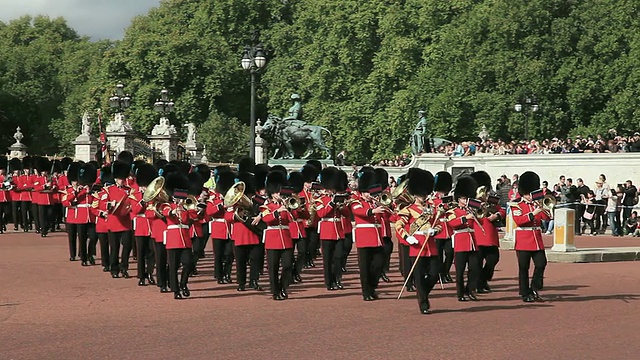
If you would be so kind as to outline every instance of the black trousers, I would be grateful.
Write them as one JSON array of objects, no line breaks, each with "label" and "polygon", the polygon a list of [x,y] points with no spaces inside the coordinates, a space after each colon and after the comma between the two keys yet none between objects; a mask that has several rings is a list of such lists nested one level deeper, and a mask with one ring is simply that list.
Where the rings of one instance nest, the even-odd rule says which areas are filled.
[{"label": "black trousers", "polygon": [[0,202],[0,232],[4,231],[4,226],[6,226],[5,217],[10,211],[10,206],[9,202]]},{"label": "black trousers", "polygon": [[[410,272],[413,262],[409,256],[410,252],[410,246],[405,245],[403,244],[399,244],[399,254],[400,272],[406,282],[407,276]],[[414,284],[414,274],[411,274],[411,278],[407,284]]]},{"label": "black trousers", "polygon": [[294,265],[294,274],[300,275],[306,263],[307,259],[307,249],[308,241],[306,237],[304,238],[293,239],[294,245],[297,249]]},{"label": "black trousers", "polygon": [[53,205],[53,216],[52,229],[56,228],[57,227],[61,224],[63,223],[63,219],[64,211],[63,207],[61,203],[57,203]]},{"label": "black trousers", "polygon": [[[519,292],[521,296],[526,296],[531,294],[533,290],[537,291],[543,289],[543,281],[544,273],[547,263],[546,255],[544,250],[532,251],[516,250],[519,272]],[[529,284],[529,272],[531,260],[533,260],[534,266],[533,276]]]},{"label": "black trousers", "polygon": [[[95,258],[97,249],[96,250],[98,240],[95,223],[88,223],[87,226],[87,232],[89,241],[88,250],[88,256],[91,258]],[[108,240],[107,243],[108,245]]]},{"label": "black trousers", "polygon": [[[189,276],[192,270],[192,262],[193,254],[191,248],[185,248],[183,249],[168,249],[167,254],[169,266],[169,282],[171,291],[176,292],[187,286]],[[178,269],[182,263],[182,269],[179,283],[178,281]]]},{"label": "black trousers", "polygon": [[14,230],[18,230],[18,226],[22,223],[24,225],[22,221],[21,213],[22,207],[22,202],[18,201],[12,201],[11,205],[12,211],[12,218],[14,226]]},{"label": "black trousers", "polygon": [[167,251],[165,245],[161,242],[154,242],[155,250],[156,269],[157,279],[157,287],[168,287],[168,272]]},{"label": "black trousers", "polygon": [[318,245],[320,241],[319,239],[319,235],[317,231],[317,228],[313,227],[315,228],[308,228],[306,229],[307,233],[308,246],[307,247],[307,254],[306,258],[308,262],[316,258],[316,250],[318,249]]},{"label": "black trousers", "polygon": [[32,221],[35,225],[36,232],[41,230],[40,218],[40,214],[39,213],[40,207],[39,205],[32,202],[30,208],[30,213],[31,215],[29,225],[30,223],[30,226]]},{"label": "black trousers", "polygon": [[259,268],[257,264],[260,264],[263,260],[259,258],[262,256],[260,249],[257,245],[243,245],[241,246],[235,246],[236,266],[236,276],[238,285],[246,285],[246,280],[247,264],[250,259],[251,262],[250,281],[258,281],[259,277]]},{"label": "black trousers", "polygon": [[96,233],[98,239],[100,244],[101,265],[104,267],[110,267],[110,259],[109,238],[108,233]]},{"label": "black trousers", "polygon": [[204,236],[202,237],[193,237],[192,241],[192,245],[194,257],[193,256],[194,265],[194,269],[195,269],[200,258],[202,258],[204,255],[205,246],[206,242],[205,243],[206,238]]},{"label": "black trousers", "polygon": [[78,253],[77,249],[79,248],[79,253],[81,261],[88,261],[88,249],[87,245],[88,233],[88,224],[74,224],[68,223],[66,224],[68,239],[70,257],[75,258],[77,253]]},{"label": "black trousers", "polygon": [[[233,249],[233,241],[226,239],[213,239],[214,251],[214,274],[216,279],[222,280],[224,276],[230,276],[231,274],[232,266],[234,258]],[[262,264],[265,262],[261,259],[257,259],[257,264]]]},{"label": "black trousers", "polygon": [[360,281],[363,297],[372,296],[377,288],[378,287],[379,279],[383,271],[385,260],[384,247],[366,247],[366,248],[357,248]]},{"label": "black trousers", "polygon": [[582,233],[581,224],[582,218],[584,214],[586,208],[584,205],[580,204],[576,204],[575,225],[575,234],[580,234]]},{"label": "black trousers", "polygon": [[155,253],[154,239],[149,236],[135,236],[138,257],[137,258],[137,270],[139,279],[143,279],[147,277],[147,275],[152,275],[155,265]]},{"label": "black trousers", "polygon": [[[270,249],[266,251],[268,269],[271,291],[273,295],[280,294],[283,290],[287,290],[292,280],[293,254],[293,248],[288,249],[276,250]],[[283,269],[280,271],[280,266]]]},{"label": "black trousers", "polygon": [[338,240],[321,240],[323,263],[324,278],[325,284],[328,287],[336,283],[337,280],[342,278],[342,266],[344,247],[343,243],[345,239],[340,239]]},{"label": "black trousers", "polygon": [[451,265],[452,267],[454,257],[454,253],[451,239],[449,238],[447,239],[436,239],[436,244],[438,251],[439,257],[441,264],[440,268],[442,276],[450,274]]},{"label": "black trousers", "polygon": [[206,247],[208,243],[210,235],[209,230],[209,225],[210,224],[206,223],[202,225],[203,229],[203,243],[200,250],[200,253],[198,254],[199,258],[201,258],[205,257],[205,253]]},{"label": "black trousers", "polygon": [[[414,270],[414,277],[416,285],[418,302],[421,309],[427,306],[428,302],[428,298],[430,293],[439,279],[439,275],[441,272],[441,266],[442,264],[438,256],[433,256],[431,257],[419,257],[417,261],[418,261]],[[409,260],[412,265],[416,260],[416,257],[410,257]]]},{"label": "black trousers", "polygon": [[[53,205],[38,205],[38,212],[40,229],[42,234],[46,235],[54,226],[53,224],[54,220]],[[86,238],[85,240],[85,250],[86,248]]]},{"label": "black trousers", "polygon": [[[477,251],[472,251],[466,252],[456,252],[454,255],[455,259],[456,281],[456,286],[457,294],[459,297],[469,293],[473,292],[477,289],[478,281],[478,277],[480,273],[480,253]],[[467,268],[467,281],[466,286],[464,279],[465,268]]]},{"label": "black trousers", "polygon": [[[129,258],[131,251],[132,244],[131,231],[123,231],[119,232],[109,232],[110,261],[111,274],[117,274],[121,271],[128,271],[129,267]],[[119,258],[121,244],[122,246],[122,253],[121,258]]]},{"label": "black trousers", "polygon": [[391,256],[393,252],[394,247],[394,243],[390,237],[383,237],[383,251],[384,259],[383,272],[389,272],[390,270],[390,262]]},{"label": "black trousers", "polygon": [[[32,219],[32,205],[30,201],[22,201],[20,205],[21,219],[23,229],[27,230],[31,227],[30,226]],[[36,208],[37,210],[37,205]]]},{"label": "black trousers", "polygon": [[482,270],[480,274],[479,273],[478,285],[481,286],[487,285],[488,281],[492,280],[495,270],[497,264],[498,264],[500,257],[499,246],[479,246],[478,249],[480,253]]},{"label": "black trousers", "polygon": [[350,231],[349,233],[345,233],[344,248],[343,260],[342,264],[342,268],[346,269],[347,261],[353,247],[353,235]]}]

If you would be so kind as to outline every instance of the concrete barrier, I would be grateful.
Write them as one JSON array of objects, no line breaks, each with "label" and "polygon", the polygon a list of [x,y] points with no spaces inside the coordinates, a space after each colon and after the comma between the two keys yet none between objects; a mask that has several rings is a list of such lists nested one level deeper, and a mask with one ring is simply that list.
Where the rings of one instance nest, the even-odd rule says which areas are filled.
[{"label": "concrete barrier", "polygon": [[554,211],[554,244],[550,251],[563,252],[574,252],[577,250],[574,243],[575,237],[575,210],[566,208],[559,208]]}]

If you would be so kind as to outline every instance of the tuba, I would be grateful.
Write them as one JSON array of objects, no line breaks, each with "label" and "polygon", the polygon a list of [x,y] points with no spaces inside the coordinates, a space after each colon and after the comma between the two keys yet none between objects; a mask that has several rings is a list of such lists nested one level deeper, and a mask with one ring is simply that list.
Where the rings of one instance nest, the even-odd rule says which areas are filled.
[{"label": "tuba", "polygon": [[159,176],[154,179],[147,187],[143,195],[143,201],[147,203],[152,202],[154,204],[149,204],[147,208],[154,211],[159,218],[164,218],[164,216],[159,212],[157,208],[157,204],[169,203],[169,197],[165,190],[164,191],[165,177]]},{"label": "tuba", "polygon": [[393,191],[390,195],[392,200],[401,208],[412,204],[415,200],[413,196],[409,193],[407,187],[408,183],[407,179],[398,185]]},{"label": "tuba", "polygon": [[224,197],[224,207],[235,207],[235,215],[236,219],[242,222],[245,222],[250,219],[252,214],[253,208],[253,204],[251,199],[244,194],[245,188],[245,182],[239,181],[232,186],[227,192]]}]

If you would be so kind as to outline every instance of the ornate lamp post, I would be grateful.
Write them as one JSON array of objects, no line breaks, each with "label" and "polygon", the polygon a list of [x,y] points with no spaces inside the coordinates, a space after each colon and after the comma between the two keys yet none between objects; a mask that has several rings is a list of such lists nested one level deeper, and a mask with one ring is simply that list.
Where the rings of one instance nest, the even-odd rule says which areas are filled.
[{"label": "ornate lamp post", "polygon": [[259,41],[259,33],[257,30],[253,32],[252,39],[252,45],[244,47],[243,55],[241,61],[242,69],[250,71],[251,78],[251,90],[250,113],[250,157],[255,159],[255,138],[256,116],[255,112],[256,90],[256,73],[260,71],[266,64],[267,60],[263,46]]},{"label": "ornate lamp post", "polygon": [[532,95],[525,98],[516,103],[514,107],[517,112],[523,112],[525,116],[525,130],[524,132],[525,140],[529,140],[529,119],[533,117],[533,113],[539,111],[539,105],[535,96],[536,95]]},{"label": "ornate lamp post", "polygon": [[116,92],[109,99],[109,103],[111,107],[119,113],[123,111],[127,108],[130,107],[130,103],[131,99],[130,95],[124,93],[124,85],[120,82],[116,87]]},{"label": "ornate lamp post", "polygon": [[169,91],[166,89],[162,89],[160,95],[161,93],[161,98],[157,100],[154,104],[154,110],[159,113],[160,113],[162,117],[166,117],[170,113],[174,111],[174,103],[172,99],[169,99]]}]

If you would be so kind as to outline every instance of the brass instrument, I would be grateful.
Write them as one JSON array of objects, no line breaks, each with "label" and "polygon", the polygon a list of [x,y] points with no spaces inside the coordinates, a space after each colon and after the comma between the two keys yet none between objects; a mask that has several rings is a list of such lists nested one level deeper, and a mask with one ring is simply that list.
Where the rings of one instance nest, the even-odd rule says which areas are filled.
[{"label": "brass instrument", "polygon": [[148,202],[154,201],[157,203],[169,203],[169,197],[165,190],[164,191],[165,177],[159,176],[154,179],[147,187],[143,195],[143,201]]},{"label": "brass instrument", "polygon": [[383,206],[388,207],[393,203],[393,200],[390,192],[386,191],[384,191],[377,196],[376,195],[376,200],[379,204]]},{"label": "brass instrument", "polygon": [[197,211],[198,209],[198,200],[195,196],[191,195],[190,194],[187,198],[182,201],[182,205],[184,209],[188,211],[191,210]]},{"label": "brass instrument", "polygon": [[320,198],[313,197],[309,205],[309,219],[307,219],[307,227],[311,227],[313,224],[313,222],[317,212],[317,207],[315,202],[320,201]]},{"label": "brass instrument", "polygon": [[239,221],[244,222],[251,220],[251,216],[253,212],[253,203],[251,199],[244,194],[245,188],[246,186],[244,182],[240,181],[232,186],[227,192],[224,197],[224,207],[235,207],[234,217]]},{"label": "brass instrument", "polygon": [[536,202],[538,205],[540,207],[546,212],[550,215],[553,214],[554,209],[557,203],[557,202],[556,198],[552,195],[550,194],[546,194],[543,199]]},{"label": "brass instrument", "polygon": [[391,199],[395,202],[398,207],[402,208],[411,205],[416,199],[409,193],[407,189],[408,181],[406,180],[400,183],[393,191],[391,194]]},{"label": "brass instrument", "polygon": [[284,198],[283,199],[283,205],[289,210],[295,210],[301,207],[301,200],[299,196],[294,194],[291,195]]},{"label": "brass instrument", "polygon": [[[417,231],[422,231],[427,230],[433,226],[429,221],[433,214],[433,208],[429,206],[424,208],[422,213],[410,226],[409,235],[413,236]],[[440,213],[440,209],[438,209],[438,214]],[[437,218],[438,218],[442,215],[438,215]]]}]

